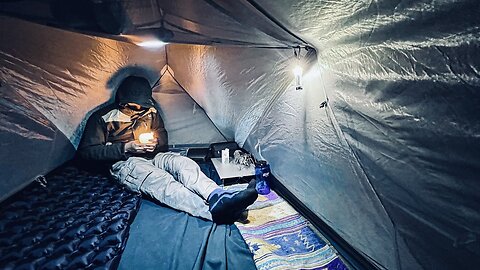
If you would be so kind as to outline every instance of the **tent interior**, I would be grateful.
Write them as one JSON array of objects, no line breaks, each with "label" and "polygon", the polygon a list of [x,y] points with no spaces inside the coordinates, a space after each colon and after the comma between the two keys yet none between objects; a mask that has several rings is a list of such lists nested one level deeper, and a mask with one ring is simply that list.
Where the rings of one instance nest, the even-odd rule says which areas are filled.
[{"label": "tent interior", "polygon": [[[480,262],[480,120],[480,0],[433,1],[385,0],[275,0],[176,0],[88,0],[68,1],[46,0],[11,0],[0,3],[0,143],[0,200],[3,205],[30,185],[74,158],[88,116],[97,108],[112,101],[117,85],[128,75],[140,75],[148,79],[169,135],[169,147],[204,147],[213,143],[233,141],[257,158],[268,161],[275,182],[289,200],[308,213],[309,220],[325,233],[352,269],[478,269]],[[162,258],[179,264],[162,265],[166,269],[183,269],[181,256],[174,259]],[[244,262],[233,262],[228,269],[249,269],[253,266],[238,267]],[[302,68],[302,75],[291,72],[295,65]],[[156,208],[145,202],[152,212],[170,210]],[[234,226],[220,228],[237,234]],[[195,267],[218,269],[218,264]],[[144,229],[155,232],[155,224],[150,224]],[[138,241],[132,232],[127,243]],[[253,263],[250,254],[243,254],[247,261]],[[159,40],[169,42],[157,47]],[[174,226],[163,221],[166,229]]]}]

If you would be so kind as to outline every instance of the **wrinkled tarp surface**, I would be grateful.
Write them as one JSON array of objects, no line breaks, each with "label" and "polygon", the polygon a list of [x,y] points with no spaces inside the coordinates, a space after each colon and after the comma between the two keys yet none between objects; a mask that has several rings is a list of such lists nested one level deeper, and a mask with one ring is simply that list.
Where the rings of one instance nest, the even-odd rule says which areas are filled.
[{"label": "wrinkled tarp surface", "polygon": [[[480,122],[478,116],[480,105],[480,2],[475,0],[439,1],[350,1],[286,0],[210,1],[122,1],[125,21],[122,31],[127,34],[157,31],[163,17],[166,27],[175,31],[175,41],[188,43],[221,44],[233,46],[167,45],[168,59],[154,67],[160,71],[167,62],[176,79],[205,111],[214,124],[227,139],[234,139],[260,158],[269,160],[274,175],[305,204],[361,253],[381,268],[394,269],[473,269],[480,264],[480,153]],[[9,43],[2,43],[2,81],[6,63],[18,58],[28,74],[15,77],[10,87],[17,91],[39,71],[28,64],[41,55],[25,54],[21,51],[40,51],[31,42],[39,31],[19,35],[12,31],[8,37]],[[290,65],[294,50],[284,48],[306,43],[316,49],[317,60],[313,67],[304,69],[303,91],[295,91]],[[102,64],[125,58],[128,51],[108,55],[99,49],[98,63],[92,62],[80,52],[65,54],[74,62],[67,66],[104,70]],[[73,141],[67,130],[71,125],[56,120],[60,112],[41,109],[51,103],[42,102],[34,107]],[[76,117],[81,117],[98,102],[69,106]],[[41,22],[71,28],[75,26],[47,16]],[[142,49],[131,48],[138,55],[126,57],[131,61],[146,61]],[[40,52],[63,43],[57,38],[50,38]],[[90,42],[76,42],[81,46],[100,46],[99,38],[89,36]],[[61,61],[54,61],[52,70],[65,70]],[[82,97],[95,99],[95,91],[89,89]],[[24,48],[16,46],[12,40],[23,39]],[[66,93],[77,93],[81,88],[76,86]],[[106,90],[102,90],[103,101],[107,99]],[[65,79],[69,74],[55,74]],[[80,85],[94,85],[95,80]],[[57,89],[52,92],[58,95],[63,92]],[[2,28],[2,41],[7,30]],[[328,99],[327,107],[319,106]],[[45,57],[45,64],[53,62]],[[18,4],[6,3],[2,7]],[[82,73],[73,69],[72,74]]]}]

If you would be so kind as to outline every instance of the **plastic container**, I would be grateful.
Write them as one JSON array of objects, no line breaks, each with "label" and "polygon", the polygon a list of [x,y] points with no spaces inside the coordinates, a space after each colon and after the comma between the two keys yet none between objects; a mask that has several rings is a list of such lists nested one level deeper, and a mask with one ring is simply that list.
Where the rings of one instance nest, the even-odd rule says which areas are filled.
[{"label": "plastic container", "polygon": [[229,149],[227,148],[221,151],[222,159],[221,159],[223,164],[228,164],[229,162]]},{"label": "plastic container", "polygon": [[257,192],[262,195],[265,195],[270,193],[269,181],[270,171],[270,167],[268,163],[264,160],[261,160],[256,162],[255,166],[256,188]]}]

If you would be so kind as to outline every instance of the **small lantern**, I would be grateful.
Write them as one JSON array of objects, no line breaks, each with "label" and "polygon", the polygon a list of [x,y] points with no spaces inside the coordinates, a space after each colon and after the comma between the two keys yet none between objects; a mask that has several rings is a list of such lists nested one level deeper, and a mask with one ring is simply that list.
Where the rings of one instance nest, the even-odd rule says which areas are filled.
[{"label": "small lantern", "polygon": [[143,133],[139,135],[139,139],[140,143],[144,144],[148,143],[152,140],[154,139],[154,135],[153,132],[149,132],[147,133]]}]

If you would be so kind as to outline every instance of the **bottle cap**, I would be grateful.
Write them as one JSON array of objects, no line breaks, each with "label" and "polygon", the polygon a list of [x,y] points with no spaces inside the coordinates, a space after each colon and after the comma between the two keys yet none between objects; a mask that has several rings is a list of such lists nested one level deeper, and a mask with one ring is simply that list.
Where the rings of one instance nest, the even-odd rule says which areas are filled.
[{"label": "bottle cap", "polygon": [[267,161],[263,160],[257,160],[256,163],[257,166],[263,166],[267,165]]}]

